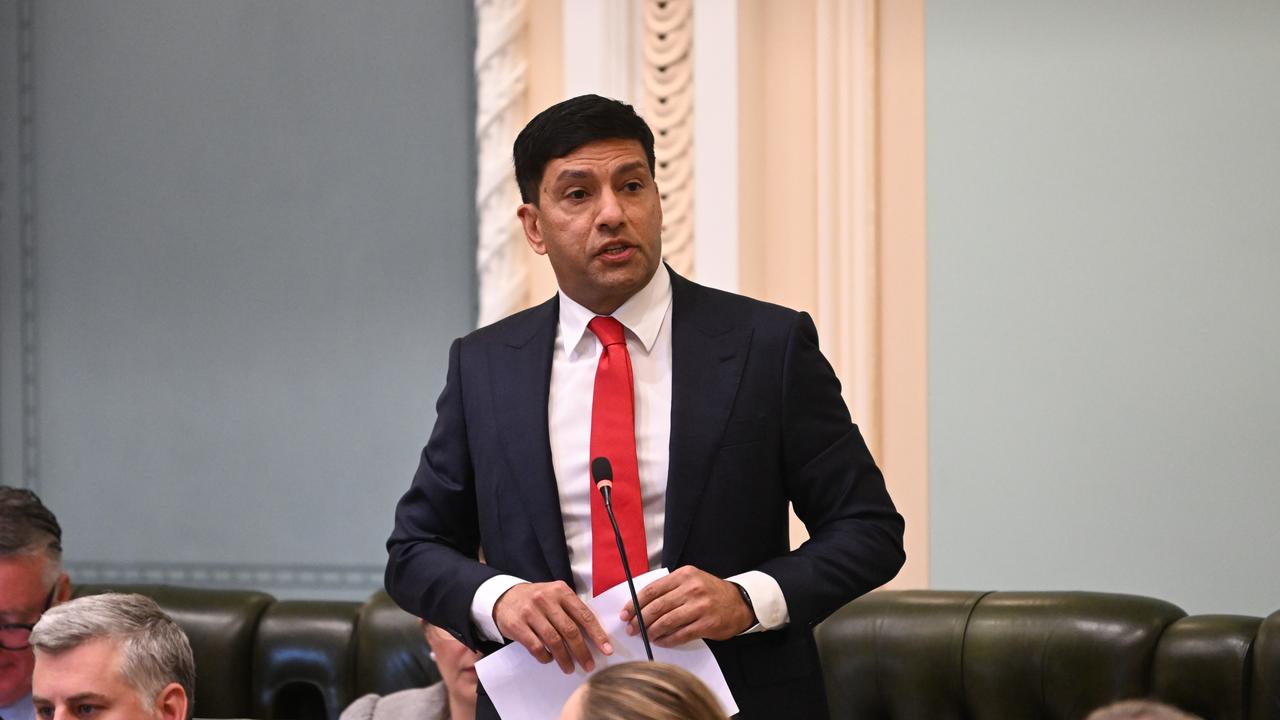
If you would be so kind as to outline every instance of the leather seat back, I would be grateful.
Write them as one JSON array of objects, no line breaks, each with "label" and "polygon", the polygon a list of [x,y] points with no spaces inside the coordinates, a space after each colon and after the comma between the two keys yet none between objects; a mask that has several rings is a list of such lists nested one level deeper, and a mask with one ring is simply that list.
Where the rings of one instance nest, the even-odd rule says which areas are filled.
[{"label": "leather seat back", "polygon": [[323,718],[334,720],[353,699],[354,654],[352,641],[361,604],[355,602],[282,600],[273,604],[261,618],[252,656],[254,681],[252,717],[273,720],[277,718]]},{"label": "leather seat back", "polygon": [[1251,706],[1252,720],[1280,720],[1280,610],[1262,620],[1254,645],[1254,659],[1252,679],[1253,689]]},{"label": "leather seat back", "polygon": [[977,592],[910,591],[878,591],[853,601],[819,625],[816,634],[822,662],[832,719],[925,718],[940,720],[964,720],[966,716],[961,671],[965,632],[972,611],[984,594]]},{"label": "leather seat back", "polygon": [[1182,618],[1166,629],[1158,645],[1152,675],[1152,694],[1156,698],[1199,716],[1216,720],[1249,720],[1247,712],[1251,679],[1253,643],[1261,622],[1260,618],[1226,615],[1199,615]]},{"label": "leather seat back", "polygon": [[385,592],[380,590],[372,595],[361,608],[356,628],[356,697],[370,693],[385,695],[406,688],[424,687],[438,681],[441,677],[432,659],[419,620],[397,606]]}]

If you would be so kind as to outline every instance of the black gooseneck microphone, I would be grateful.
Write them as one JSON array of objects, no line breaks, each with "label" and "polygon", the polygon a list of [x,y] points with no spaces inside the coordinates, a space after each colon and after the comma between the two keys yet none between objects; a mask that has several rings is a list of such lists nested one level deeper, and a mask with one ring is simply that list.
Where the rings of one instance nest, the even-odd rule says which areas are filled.
[{"label": "black gooseneck microphone", "polygon": [[604,457],[595,457],[591,463],[591,474],[600,493],[612,527],[627,583],[636,613],[636,618],[648,660],[654,659],[647,633],[647,629],[642,615],[632,575],[629,566],[624,546],[612,507],[611,498],[613,475],[610,461]]}]

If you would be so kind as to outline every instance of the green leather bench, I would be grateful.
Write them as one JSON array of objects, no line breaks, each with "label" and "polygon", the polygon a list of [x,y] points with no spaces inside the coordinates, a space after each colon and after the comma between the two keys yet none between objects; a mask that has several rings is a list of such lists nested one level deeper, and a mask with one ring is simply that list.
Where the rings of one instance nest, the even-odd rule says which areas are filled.
[{"label": "green leather bench", "polygon": [[[1164,700],[1211,720],[1280,720],[1280,612],[1261,618],[1220,615],[1187,616],[1180,608],[1161,600],[1135,596],[1077,592],[879,591],[850,603],[816,629],[834,720],[1077,720],[1096,707],[1118,699],[1142,696]],[[357,696],[426,685],[439,679],[415,620],[378,591],[364,603],[280,600],[254,591],[209,590],[153,585],[110,587],[150,595],[188,632],[197,660],[196,716],[208,718],[333,719]],[[105,591],[106,586],[80,586],[77,595]]]}]

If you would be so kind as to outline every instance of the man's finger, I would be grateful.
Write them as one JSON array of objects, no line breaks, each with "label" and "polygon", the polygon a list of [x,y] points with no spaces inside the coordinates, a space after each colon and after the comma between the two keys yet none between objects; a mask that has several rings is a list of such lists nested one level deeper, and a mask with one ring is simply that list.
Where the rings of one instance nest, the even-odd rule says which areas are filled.
[{"label": "man's finger", "polygon": [[657,597],[643,606],[642,616],[646,624],[646,628],[652,628],[658,620],[671,611],[682,606],[686,601],[680,591],[672,591]]},{"label": "man's finger", "polygon": [[699,624],[700,616],[699,612],[687,606],[681,606],[673,609],[647,626],[651,642],[655,642],[668,647],[679,642],[671,642],[672,638],[692,626]]},{"label": "man's finger", "polygon": [[[571,665],[575,662],[588,672],[594,669],[594,660],[584,638],[583,632],[574,619],[559,608],[555,608],[551,616],[551,621],[558,633],[564,645],[571,656]],[[568,670],[572,672],[572,667]]]},{"label": "man's finger", "polygon": [[606,655],[611,655],[613,651],[612,646],[607,634],[594,614],[576,595],[572,597],[572,602],[567,610],[594,645]]},{"label": "man's finger", "polygon": [[544,616],[536,615],[530,619],[530,624],[542,644],[565,674],[573,672],[574,661],[563,641],[559,632],[552,622]]},{"label": "man's finger", "polygon": [[[680,586],[680,580],[676,575],[668,574],[640,589],[637,593],[637,599],[643,609],[657,598]],[[628,621],[635,615],[635,609],[632,602],[628,601],[624,607],[620,616],[622,620]]]},{"label": "man's finger", "polygon": [[552,655],[547,651],[542,641],[532,629],[526,626],[520,628],[511,634],[514,636],[511,638],[526,648],[530,655],[543,664],[549,663],[552,659]]}]

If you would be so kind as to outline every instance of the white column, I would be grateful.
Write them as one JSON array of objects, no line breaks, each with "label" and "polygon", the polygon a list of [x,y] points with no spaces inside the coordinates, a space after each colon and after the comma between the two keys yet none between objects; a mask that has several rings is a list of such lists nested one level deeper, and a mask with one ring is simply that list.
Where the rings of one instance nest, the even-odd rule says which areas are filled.
[{"label": "white column", "polygon": [[735,293],[739,288],[739,269],[738,94],[738,0],[697,0],[694,5],[694,165],[696,169],[694,177],[694,264],[699,282]]},{"label": "white column", "polygon": [[636,31],[636,12],[631,0],[563,0],[563,78],[565,98],[592,93],[634,104],[637,94],[634,68],[638,57],[635,45]]},{"label": "white column", "polygon": [[478,155],[476,202],[478,225],[477,267],[479,298],[478,326],[486,325],[523,308],[527,273],[523,235],[512,214],[520,202],[510,158],[512,144],[521,126],[528,71],[523,39],[527,8],[526,0],[474,0],[477,19],[477,44],[474,64],[477,98],[476,136]]},{"label": "white column", "polygon": [[878,145],[876,138],[876,0],[819,0],[816,15],[817,91],[818,287],[818,314],[825,352],[845,384],[845,397],[874,454],[879,455],[881,419],[879,239],[876,188]]}]

